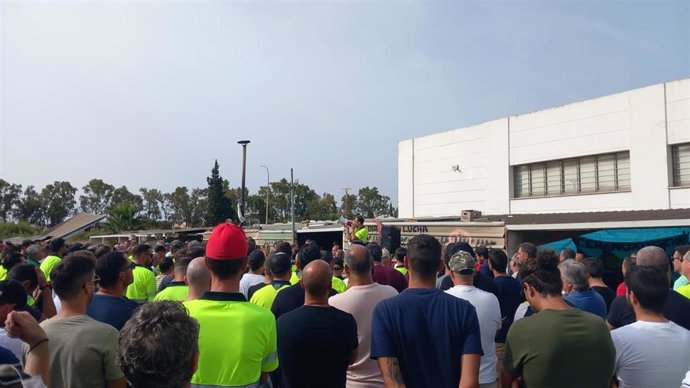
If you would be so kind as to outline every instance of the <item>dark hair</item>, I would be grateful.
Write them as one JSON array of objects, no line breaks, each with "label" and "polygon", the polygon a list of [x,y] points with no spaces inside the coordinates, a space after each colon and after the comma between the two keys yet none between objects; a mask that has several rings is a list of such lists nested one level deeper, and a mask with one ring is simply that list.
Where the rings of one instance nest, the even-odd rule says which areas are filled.
[{"label": "dark hair", "polygon": [[676,252],[677,251],[681,257],[682,258],[689,250],[690,252],[690,245],[683,245],[675,247],[674,252]]},{"label": "dark hair", "polygon": [[487,258],[489,253],[489,249],[487,247],[483,246],[478,246],[475,250],[475,252],[477,256],[481,256],[485,258]]},{"label": "dark hair", "polygon": [[84,285],[85,282],[91,279],[95,271],[95,257],[90,251],[78,251],[68,255],[63,259],[51,270],[50,277],[55,292],[61,300],[70,300],[77,296]]},{"label": "dark hair", "polygon": [[506,254],[503,250],[499,249],[490,249],[488,255],[488,259],[490,264],[493,269],[501,273],[505,273],[508,263],[508,259]]},{"label": "dark hair", "polygon": [[78,242],[70,245],[69,246],[67,250],[67,253],[71,253],[85,249],[87,248],[82,244]]},{"label": "dark hair", "polygon": [[265,254],[260,250],[254,250],[249,253],[248,258],[248,263],[249,267],[252,271],[256,271],[257,270],[263,266],[266,260]]},{"label": "dark hair", "polygon": [[154,251],[155,253],[162,252],[160,251],[166,252],[167,250],[164,245],[161,245],[159,244],[154,247]]},{"label": "dark hair", "polygon": [[195,244],[195,245],[187,247],[186,254],[185,256],[192,258],[192,259],[205,256],[205,247],[201,244]]},{"label": "dark hair", "polygon": [[276,243],[275,248],[276,252],[282,252],[288,255],[288,256],[292,256],[292,248],[290,243],[283,241]]},{"label": "dark hair", "polygon": [[17,251],[14,251],[10,253],[5,255],[4,255],[1,261],[3,267],[8,271],[12,269],[15,266],[23,262],[23,257],[21,253]]},{"label": "dark hair", "polygon": [[652,266],[634,266],[626,271],[625,280],[625,284],[629,293],[634,293],[639,302],[640,306],[645,309],[657,313],[663,313],[666,301],[669,293],[668,284],[668,278],[667,274]]},{"label": "dark hair", "polygon": [[29,281],[31,289],[35,288],[38,284],[38,278],[37,274],[36,269],[33,265],[25,263],[17,265],[10,270],[7,276],[7,280],[14,280],[18,282]]},{"label": "dark hair", "polygon": [[278,277],[283,275],[287,273],[291,268],[291,260],[290,255],[286,254],[283,252],[273,252],[269,257],[268,264],[269,270],[273,276]]},{"label": "dark hair", "polygon": [[186,309],[182,303],[177,301],[157,301],[140,306],[125,324],[120,333],[118,359],[129,386],[133,388],[183,388],[193,376],[192,361],[198,351],[199,324],[195,319],[189,316]]},{"label": "dark hair", "polygon": [[206,257],[206,261],[210,269],[211,273],[221,280],[225,280],[232,277],[238,274],[243,268],[243,260],[217,260]]},{"label": "dark hair", "polygon": [[130,263],[123,253],[118,251],[108,253],[96,258],[95,267],[95,272],[100,279],[99,284],[104,287],[110,287],[116,284],[120,273],[126,269],[126,265]]},{"label": "dark hair", "polygon": [[375,262],[381,262],[383,254],[381,246],[373,242],[366,245],[366,250],[367,250],[371,260]]},{"label": "dark hair", "polygon": [[298,254],[298,258],[300,262],[302,270],[311,262],[318,259],[321,259],[321,254],[320,249],[318,245],[314,243],[309,243],[311,244],[306,244],[301,247]]},{"label": "dark hair", "polygon": [[144,253],[149,252],[147,251],[151,250],[151,246],[147,244],[139,244],[133,249],[132,254],[135,258],[139,256]]},{"label": "dark hair", "polygon": [[394,255],[396,259],[399,263],[402,263],[404,260],[404,258],[407,254],[407,249],[403,247],[400,247],[396,249]]},{"label": "dark hair", "polygon": [[158,266],[159,271],[163,273],[165,273],[169,271],[174,265],[174,261],[173,257],[169,257],[165,256],[161,261]]},{"label": "dark hair", "polygon": [[359,215],[358,215],[354,218],[358,221],[363,224],[365,220],[363,216]]},{"label": "dark hair", "polygon": [[528,258],[520,267],[519,273],[522,284],[528,284],[543,296],[560,296],[562,291],[563,285],[560,272],[558,267],[559,263],[559,258],[552,249],[539,251],[536,258]]},{"label": "dark hair", "polygon": [[174,270],[174,271],[182,274],[186,276],[187,269],[193,258],[189,257],[183,257],[176,260],[175,259]]},{"label": "dark hair", "polygon": [[25,289],[21,284],[14,280],[4,280],[0,282],[0,289],[2,289],[2,298],[3,304],[15,304],[15,307],[22,307],[26,306],[27,300],[27,294]]},{"label": "dark hair", "polygon": [[48,249],[50,253],[57,253],[60,249],[61,248],[65,247],[65,240],[61,238],[56,238],[51,240],[50,240],[48,244]]},{"label": "dark hair", "polygon": [[248,257],[250,253],[255,250],[257,246],[255,241],[252,237],[248,237],[246,238],[247,244],[247,255]]},{"label": "dark hair", "polygon": [[592,278],[602,278],[604,271],[604,267],[601,261],[597,258],[586,258],[583,262],[587,272]]},{"label": "dark hair", "polygon": [[566,260],[567,259],[575,259],[576,255],[576,254],[574,250],[570,248],[564,248],[561,252],[561,254],[563,254]]},{"label": "dark hair", "polygon": [[371,255],[368,248],[364,250],[365,256],[361,259],[356,258],[352,249],[350,249],[345,256],[344,261],[347,266],[352,273],[359,275],[363,275],[371,272],[372,265],[371,260]]},{"label": "dark hair", "polygon": [[425,234],[421,234],[412,238],[407,245],[407,255],[409,262],[410,269],[423,278],[427,279],[436,277],[437,272],[440,266],[441,260],[441,246],[437,239],[430,235]]},{"label": "dark hair", "polygon": [[627,270],[628,270],[634,266],[635,266],[636,262],[636,257],[628,256],[624,258],[622,262],[622,267],[623,267]]},{"label": "dark hair", "polygon": [[109,246],[103,244],[99,244],[101,245],[97,245],[93,250],[93,254],[94,253],[96,257],[100,257],[113,251],[113,249]]},{"label": "dark hair", "polygon": [[518,246],[518,250],[522,250],[525,254],[527,254],[528,258],[536,258],[538,253],[537,250],[538,252],[537,246],[531,243],[527,242],[526,242],[524,243],[523,243]]}]

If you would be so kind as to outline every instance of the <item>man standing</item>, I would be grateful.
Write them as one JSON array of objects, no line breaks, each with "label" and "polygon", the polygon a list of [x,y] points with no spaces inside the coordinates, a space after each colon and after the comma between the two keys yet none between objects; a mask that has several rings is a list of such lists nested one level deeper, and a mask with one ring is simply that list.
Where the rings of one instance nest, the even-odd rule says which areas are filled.
[{"label": "man standing", "polygon": [[94,295],[87,309],[87,315],[96,320],[110,325],[119,331],[130,317],[139,304],[123,296],[127,286],[131,284],[133,279],[132,268],[135,265],[125,257],[124,254],[118,251],[114,251],[97,258],[95,268],[96,275],[99,277],[98,292]]},{"label": "man standing", "polygon": [[517,254],[520,261],[520,264],[525,263],[529,259],[536,259],[538,249],[534,244],[527,242],[523,242],[525,243],[520,244],[518,248]]},{"label": "man standing", "polygon": [[607,309],[604,299],[596,292],[590,289],[587,272],[583,263],[572,260],[566,260],[558,265],[560,271],[563,284],[563,291],[565,295],[565,300],[571,303],[581,310],[586,311],[606,319]]},{"label": "man standing", "polygon": [[589,287],[600,295],[604,300],[608,311],[612,302],[616,298],[615,292],[604,283],[602,279],[604,271],[603,263],[596,258],[589,258],[582,261],[586,269],[588,276]]},{"label": "man standing", "polygon": [[409,276],[409,287],[399,295],[383,300],[375,307],[372,320],[372,337],[371,358],[376,359],[383,376],[386,387],[408,386],[413,387],[446,387],[479,388],[478,377],[482,350],[479,324],[475,309],[469,302],[449,295],[435,287],[436,273],[442,269],[441,245],[433,236],[421,234],[408,241],[408,253],[404,260]]},{"label": "man standing", "polygon": [[356,240],[362,241],[365,245],[368,241],[368,233],[367,229],[364,225],[364,218],[358,214],[355,218],[351,226],[345,225],[346,231],[346,236],[349,242]]},{"label": "man standing", "polygon": [[252,296],[250,302],[270,310],[275,299],[278,293],[284,289],[290,287],[291,267],[291,260],[289,256],[282,252],[279,252],[271,256],[268,270],[272,276],[272,280],[271,284],[257,290]]},{"label": "man standing", "polygon": [[634,267],[626,273],[625,281],[628,291],[627,298],[635,313],[637,321],[610,332],[616,349],[616,374],[620,388],[676,387],[683,378],[686,370],[690,364],[690,332],[674,323],[667,320],[663,315],[664,306],[668,295],[668,276],[655,267]]},{"label": "man standing", "polygon": [[478,260],[478,267],[477,272],[489,278],[493,278],[493,272],[490,270],[488,262],[489,250],[486,246],[478,246],[475,251],[477,262]]},{"label": "man standing", "polygon": [[[93,296],[94,288],[99,279],[94,274],[95,264],[94,255],[85,250],[68,255],[50,271],[54,289],[61,302],[61,310],[55,317],[41,323],[49,341],[51,387],[59,388],[66,387],[72,388],[87,387],[125,387],[125,378],[117,363],[118,333],[112,326],[97,321],[86,315],[87,308]],[[26,348],[25,354],[31,351]]]},{"label": "man standing", "polygon": [[[690,251],[687,251],[681,260],[681,273],[686,277],[690,276]],[[677,292],[687,298],[690,298],[690,285],[686,285],[678,288]]]},{"label": "man standing", "polygon": [[675,280],[673,286],[673,290],[677,290],[681,287],[685,286],[689,284],[688,277],[683,274],[681,267],[682,261],[683,263],[683,258],[688,251],[690,251],[690,245],[683,245],[675,248],[672,257],[673,269],[675,273],[680,274],[679,278]]},{"label": "man standing", "polygon": [[496,388],[497,374],[497,362],[495,337],[501,325],[501,313],[498,300],[495,295],[477,288],[473,286],[473,280],[478,262],[468,253],[464,251],[459,251],[451,257],[449,262],[450,274],[454,287],[446,291],[449,294],[469,302],[475,307],[481,329],[481,341],[483,352],[480,362],[479,383],[481,388]]},{"label": "man standing", "polygon": [[211,288],[198,299],[184,303],[192,317],[197,319],[200,324],[198,369],[191,380],[193,385],[221,387],[252,386],[266,383],[269,373],[277,368],[276,339],[275,320],[271,313],[261,307],[248,303],[239,290],[239,282],[247,263],[247,237],[241,228],[231,223],[222,223],[215,227],[210,236],[206,249],[206,263],[211,273]]},{"label": "man standing", "polygon": [[249,272],[244,274],[240,282],[240,291],[249,301],[248,294],[248,289],[252,286],[263,282],[266,257],[261,250],[253,250],[249,253],[248,258]]},{"label": "man standing", "polygon": [[572,308],[566,303],[561,294],[563,287],[558,267],[559,257],[552,251],[539,252],[537,259],[528,259],[521,265],[520,276],[524,294],[535,314],[514,322],[507,336],[501,383],[504,388],[510,388],[517,379],[521,377],[526,387],[593,388],[609,388],[613,376],[615,357],[615,350],[605,324],[600,318],[590,313]]},{"label": "man standing", "polygon": [[151,267],[153,254],[150,246],[146,244],[136,245],[133,251],[135,266],[133,272],[133,282],[128,287],[126,291],[126,295],[129,299],[141,304],[151,300],[156,294],[156,277]]},{"label": "man standing", "polygon": [[60,238],[52,239],[48,244],[49,255],[41,262],[40,268],[43,272],[45,276],[47,281],[51,281],[50,273],[53,267],[59,263],[61,259],[67,252],[67,248],[64,239]]},{"label": "man standing", "polygon": [[301,281],[305,290],[305,302],[303,306],[281,316],[277,321],[278,345],[278,354],[281,364],[283,386],[287,388],[296,387],[302,388],[345,387],[347,369],[357,358],[358,339],[355,319],[349,314],[329,305],[328,300],[331,287],[332,271],[329,265],[323,260],[315,260],[305,267]]},{"label": "man standing", "polygon": [[401,292],[407,288],[407,280],[401,272],[391,267],[382,264],[382,260],[383,254],[381,246],[375,243],[368,243],[366,248],[373,263],[373,280],[379,284],[392,286],[396,291]]},{"label": "man standing", "polygon": [[44,259],[44,248],[38,244],[34,244],[29,246],[26,250],[25,257],[25,262],[39,269],[41,261]]},{"label": "man standing", "polygon": [[187,270],[192,258],[188,257],[183,257],[176,260],[174,266],[174,280],[151,300],[156,301],[162,300],[183,301],[187,300],[189,292],[189,288],[187,284]]},{"label": "man standing", "polygon": [[345,258],[345,272],[349,281],[349,287],[347,292],[333,296],[329,300],[330,305],[352,315],[356,321],[357,329],[357,336],[359,340],[357,360],[347,369],[347,388],[383,387],[383,378],[376,361],[370,358],[371,342],[371,325],[374,308],[381,301],[399,294],[393,287],[379,284],[373,281],[371,259],[366,249],[359,245],[352,245]]}]

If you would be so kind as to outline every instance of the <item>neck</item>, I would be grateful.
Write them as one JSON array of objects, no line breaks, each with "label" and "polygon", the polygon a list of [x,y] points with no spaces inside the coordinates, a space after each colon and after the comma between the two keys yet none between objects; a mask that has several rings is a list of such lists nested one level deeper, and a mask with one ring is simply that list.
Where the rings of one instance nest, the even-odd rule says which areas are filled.
[{"label": "neck", "polygon": [[323,307],[327,307],[329,306],[328,301],[328,293],[325,293],[325,295],[313,295],[305,291],[305,301],[304,305],[307,306]]},{"label": "neck", "polygon": [[348,283],[348,287],[357,286],[363,286],[368,285],[373,283],[373,278],[370,272],[369,272],[365,275],[361,275],[350,273],[349,277],[347,278],[349,279]]},{"label": "neck", "polygon": [[100,295],[113,296],[121,297],[125,292],[126,287],[120,283],[118,283],[110,287],[99,287],[99,291],[96,293]]},{"label": "neck", "polygon": [[424,278],[420,276],[411,270],[408,270],[409,278],[409,283],[408,288],[436,288],[436,281],[435,277],[428,278]]},{"label": "neck", "polygon": [[589,284],[590,288],[595,286],[604,287],[608,287],[603,282],[601,278],[591,278],[589,282]]},{"label": "neck", "polygon": [[290,276],[283,276],[281,277],[277,277],[273,278],[272,282],[279,281],[285,282],[289,282],[290,278]]},{"label": "neck", "polygon": [[663,313],[658,313],[647,310],[638,305],[633,305],[633,309],[635,313],[636,321],[655,322],[664,323],[669,321],[664,317]]},{"label": "neck", "polygon": [[464,279],[458,278],[456,277],[453,281],[454,285],[457,286],[473,286],[473,278],[468,279]]},{"label": "neck", "polygon": [[507,273],[503,272],[500,272],[494,269],[495,270],[492,270],[494,277],[494,278],[499,277],[508,276]]},{"label": "neck", "polygon": [[78,299],[68,300],[61,300],[61,309],[59,313],[55,317],[58,319],[64,319],[76,316],[84,315],[86,314],[87,304],[79,298]]},{"label": "neck", "polygon": [[135,261],[136,264],[144,266],[148,266],[148,263],[146,263],[146,259],[144,258],[136,258]]},{"label": "neck", "polygon": [[534,300],[530,303],[535,311],[552,310],[559,310],[561,311],[566,310],[570,310],[571,308],[560,295],[558,296],[539,296],[537,300]]},{"label": "neck", "polygon": [[197,289],[196,287],[190,286],[189,289],[188,296],[186,300],[193,300],[198,299],[202,296],[205,291],[208,291],[205,289]]},{"label": "neck", "polygon": [[210,291],[217,292],[235,293],[239,293],[239,282],[237,278],[233,277],[228,279],[222,280],[212,276],[211,280],[211,284]]},{"label": "neck", "polygon": [[184,276],[186,275],[183,275],[179,276],[175,276],[173,280],[173,281],[178,282],[184,282]]},{"label": "neck", "polygon": [[253,271],[250,269],[249,273],[255,275],[263,275],[263,271],[260,269],[256,270],[258,271]]}]

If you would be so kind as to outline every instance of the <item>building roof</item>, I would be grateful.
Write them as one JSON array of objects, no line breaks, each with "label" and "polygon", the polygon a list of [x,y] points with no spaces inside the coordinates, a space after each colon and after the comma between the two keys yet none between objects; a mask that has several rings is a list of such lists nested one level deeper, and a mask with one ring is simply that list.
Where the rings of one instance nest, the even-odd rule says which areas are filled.
[{"label": "building roof", "polygon": [[507,230],[563,230],[640,227],[657,227],[686,226],[690,225],[690,209],[660,209],[654,210],[619,211],[570,213],[528,214],[519,214],[503,216]]},{"label": "building roof", "polygon": [[10,238],[6,240],[15,243],[20,243],[25,240],[41,241],[52,238],[61,238],[65,239],[97,224],[105,219],[108,215],[100,215],[88,213],[80,213],[44,231],[41,235]]}]

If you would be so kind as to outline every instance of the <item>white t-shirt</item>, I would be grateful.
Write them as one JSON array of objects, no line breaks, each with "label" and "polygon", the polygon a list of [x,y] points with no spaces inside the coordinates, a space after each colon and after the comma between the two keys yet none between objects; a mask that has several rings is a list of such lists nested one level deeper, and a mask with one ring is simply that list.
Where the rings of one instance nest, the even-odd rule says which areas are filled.
[{"label": "white t-shirt", "polygon": [[484,384],[495,383],[497,379],[497,360],[495,344],[495,336],[501,325],[501,318],[500,305],[495,295],[472,286],[461,285],[457,285],[445,292],[449,294],[468,301],[475,307],[479,321],[482,347],[484,354],[481,358],[479,376],[479,383]]},{"label": "white t-shirt", "polygon": [[347,369],[347,388],[383,387],[383,379],[376,360],[370,359],[371,341],[371,327],[374,308],[380,301],[398,295],[397,291],[391,286],[373,283],[365,286],[352,286],[345,292],[334,296],[329,299],[329,304],[334,307],[350,314],[355,318],[357,324],[358,340],[358,354],[356,362]]},{"label": "white t-shirt", "polygon": [[644,388],[677,388],[690,364],[690,331],[672,322],[659,323],[655,322],[638,321],[612,331],[611,335],[616,351],[616,363],[615,372],[618,379],[620,388],[631,388],[635,387]]},{"label": "white t-shirt", "polygon": [[23,342],[18,338],[12,338],[8,336],[6,331],[4,328],[0,328],[0,345],[10,351],[16,356],[18,360],[22,360],[22,356]]},{"label": "white t-shirt", "polygon": [[265,277],[261,275],[247,273],[242,276],[240,283],[240,291],[247,299],[248,292],[250,287],[263,282]]},{"label": "white t-shirt", "polygon": [[682,382],[681,388],[690,388],[690,372],[689,370],[685,376],[684,380]]}]

